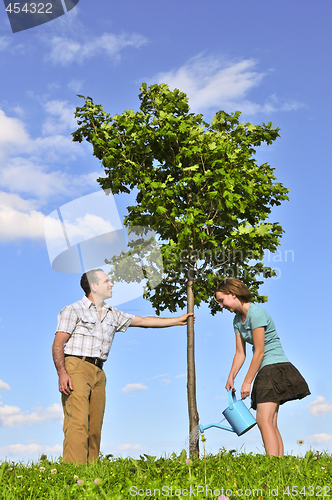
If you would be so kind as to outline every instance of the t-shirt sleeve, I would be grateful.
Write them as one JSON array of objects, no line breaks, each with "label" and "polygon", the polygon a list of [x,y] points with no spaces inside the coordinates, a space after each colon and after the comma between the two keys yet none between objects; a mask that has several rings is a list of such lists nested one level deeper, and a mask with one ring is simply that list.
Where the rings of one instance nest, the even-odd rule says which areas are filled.
[{"label": "t-shirt sleeve", "polygon": [[76,312],[74,308],[70,305],[69,306],[65,306],[60,312],[58,316],[58,322],[56,330],[56,333],[60,331],[67,333],[71,335],[73,332],[76,326],[78,317]]},{"label": "t-shirt sleeve", "polygon": [[235,334],[236,333],[240,333],[239,324],[239,322],[238,315],[236,314],[233,320],[233,325]]},{"label": "t-shirt sleeve", "polygon": [[268,313],[261,308],[257,306],[252,312],[250,318],[250,322],[251,330],[261,327],[266,327],[268,324]]},{"label": "t-shirt sleeve", "polygon": [[130,325],[134,318],[134,315],[125,313],[115,308],[112,308],[114,313],[115,313],[117,320],[117,332],[125,332],[126,330]]}]

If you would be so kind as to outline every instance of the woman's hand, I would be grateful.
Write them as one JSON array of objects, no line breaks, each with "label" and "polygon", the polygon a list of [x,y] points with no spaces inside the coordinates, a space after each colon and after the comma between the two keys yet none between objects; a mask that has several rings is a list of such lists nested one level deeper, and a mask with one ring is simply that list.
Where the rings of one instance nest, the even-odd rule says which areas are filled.
[{"label": "woman's hand", "polygon": [[241,388],[241,398],[244,399],[250,395],[251,391],[251,384],[246,382],[244,382]]},{"label": "woman's hand", "polygon": [[234,383],[234,378],[230,376],[229,376],[225,387],[228,392],[231,388],[232,389],[234,393],[235,392]]}]

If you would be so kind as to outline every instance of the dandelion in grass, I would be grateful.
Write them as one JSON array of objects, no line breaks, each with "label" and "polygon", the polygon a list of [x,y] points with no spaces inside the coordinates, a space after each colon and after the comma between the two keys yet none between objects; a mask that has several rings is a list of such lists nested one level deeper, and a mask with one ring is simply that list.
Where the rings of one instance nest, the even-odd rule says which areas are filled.
[{"label": "dandelion in grass", "polygon": [[298,446],[299,444],[299,449],[298,456],[296,457],[300,458],[301,454],[300,453],[300,449],[303,444],[304,444],[304,440],[300,439],[298,439],[297,442]]}]

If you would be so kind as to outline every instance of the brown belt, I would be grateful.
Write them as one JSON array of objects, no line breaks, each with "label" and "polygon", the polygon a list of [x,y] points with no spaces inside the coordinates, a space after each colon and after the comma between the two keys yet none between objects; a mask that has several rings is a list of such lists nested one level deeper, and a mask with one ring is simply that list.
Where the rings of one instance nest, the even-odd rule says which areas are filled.
[{"label": "brown belt", "polygon": [[71,356],[76,357],[92,364],[98,367],[98,368],[102,369],[103,365],[104,362],[99,358],[90,357],[75,355],[69,354],[65,354],[65,357],[67,357]]}]

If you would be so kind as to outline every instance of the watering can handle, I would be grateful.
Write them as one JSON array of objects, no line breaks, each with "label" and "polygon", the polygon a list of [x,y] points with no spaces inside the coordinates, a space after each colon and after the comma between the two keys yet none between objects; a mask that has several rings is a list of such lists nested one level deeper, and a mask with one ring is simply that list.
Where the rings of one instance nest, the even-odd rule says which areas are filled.
[{"label": "watering can handle", "polygon": [[232,389],[231,388],[228,392],[228,396],[229,408],[231,410],[233,409],[233,405],[236,401],[236,396],[234,391],[234,394]]}]

